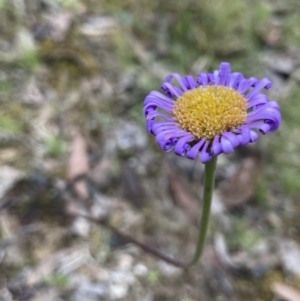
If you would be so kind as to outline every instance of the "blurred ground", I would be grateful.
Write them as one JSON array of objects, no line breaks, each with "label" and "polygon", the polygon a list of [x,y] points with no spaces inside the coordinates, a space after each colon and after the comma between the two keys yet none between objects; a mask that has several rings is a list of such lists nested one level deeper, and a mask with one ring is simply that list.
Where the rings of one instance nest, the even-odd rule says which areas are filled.
[{"label": "blurred ground", "polygon": [[[127,300],[161,301],[232,300],[258,301],[279,300],[300,301],[300,216],[299,193],[300,161],[299,157],[300,81],[300,4],[298,0],[229,1],[209,0],[167,1],[151,0],[0,0],[0,221],[0,300],[58,300],[62,301]],[[70,218],[67,213],[91,214],[171,256],[184,260],[191,259],[197,238],[198,201],[202,186],[203,168],[200,163],[161,152],[145,130],[141,111],[144,98],[151,89],[159,89],[161,80],[170,72],[195,74],[216,68],[221,61],[230,61],[235,71],[243,71],[246,76],[268,77],[274,82],[269,97],[278,101],[282,109],[283,123],[279,133],[261,138],[258,143],[239,149],[233,154],[219,158],[209,237],[201,263],[185,272],[147,254],[115,233],[80,218]]]}]

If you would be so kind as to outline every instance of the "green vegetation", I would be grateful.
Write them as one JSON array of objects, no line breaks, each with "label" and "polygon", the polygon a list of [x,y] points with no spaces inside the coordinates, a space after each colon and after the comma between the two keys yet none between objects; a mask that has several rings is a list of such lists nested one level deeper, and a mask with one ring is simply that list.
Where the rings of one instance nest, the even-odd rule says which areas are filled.
[{"label": "green vegetation", "polygon": [[53,286],[57,288],[61,291],[61,290],[65,289],[69,282],[69,277],[66,275],[61,274],[57,273],[44,277],[44,283],[50,286]]},{"label": "green vegetation", "polygon": [[54,137],[50,137],[47,141],[46,139],[46,147],[47,153],[50,157],[55,158],[59,158],[66,153],[66,145],[65,141],[61,138],[57,136],[52,136]]}]

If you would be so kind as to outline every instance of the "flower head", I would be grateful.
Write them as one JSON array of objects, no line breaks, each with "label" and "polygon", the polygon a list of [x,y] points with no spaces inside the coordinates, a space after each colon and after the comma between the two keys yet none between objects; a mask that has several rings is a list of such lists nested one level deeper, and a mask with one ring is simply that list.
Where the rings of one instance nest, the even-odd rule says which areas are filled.
[{"label": "flower head", "polygon": [[[272,133],[280,127],[281,117],[277,102],[269,100],[267,96],[260,91],[264,89],[269,89],[272,83],[266,78],[259,80],[253,77],[247,79],[239,72],[231,73],[230,63],[220,63],[219,71],[215,69],[214,73],[200,73],[195,80],[190,74],[183,77],[176,73],[167,76],[161,87],[165,94],[153,90],[146,97],[144,103],[144,112],[147,130],[156,137],[156,142],[165,153],[174,149],[175,155],[186,156],[190,159],[196,159],[199,152],[202,164],[210,161],[212,157],[223,153],[227,154],[233,151],[236,147],[257,141],[259,135],[256,130],[262,134]],[[171,84],[173,79],[177,81],[178,85]]]}]

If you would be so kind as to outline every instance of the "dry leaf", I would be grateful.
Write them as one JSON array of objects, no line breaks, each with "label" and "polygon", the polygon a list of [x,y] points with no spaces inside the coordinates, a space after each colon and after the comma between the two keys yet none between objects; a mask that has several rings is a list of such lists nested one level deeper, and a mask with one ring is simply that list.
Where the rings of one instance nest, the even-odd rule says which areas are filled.
[{"label": "dry leaf", "polygon": [[253,157],[250,157],[243,160],[238,168],[227,184],[225,188],[222,193],[222,201],[226,207],[234,207],[242,205],[248,201],[253,195],[255,190],[256,182],[259,171],[259,160]]},{"label": "dry leaf", "polygon": [[286,300],[287,301],[300,301],[300,291],[297,290],[293,288],[282,283],[276,282],[271,285],[271,289],[273,293],[282,299]]},{"label": "dry leaf", "polygon": [[113,165],[115,158],[112,156],[104,156],[101,160],[101,161],[97,163],[91,172],[91,177],[96,184],[97,182],[97,187],[108,187],[110,184],[113,178],[116,167]]},{"label": "dry leaf", "polygon": [[169,174],[169,187],[170,193],[175,203],[184,210],[194,225],[198,225],[199,211],[198,203],[197,201],[187,188],[183,185],[181,181],[175,176],[173,176],[177,173],[171,170]]},{"label": "dry leaf", "polygon": [[[85,142],[84,138],[79,134],[75,136],[73,141],[72,146],[70,158],[68,165],[68,174],[67,176],[70,181],[80,175],[88,174],[89,170],[89,167],[86,140]],[[88,198],[88,189],[85,181],[79,181],[73,186],[76,192],[81,198],[86,199]]]}]

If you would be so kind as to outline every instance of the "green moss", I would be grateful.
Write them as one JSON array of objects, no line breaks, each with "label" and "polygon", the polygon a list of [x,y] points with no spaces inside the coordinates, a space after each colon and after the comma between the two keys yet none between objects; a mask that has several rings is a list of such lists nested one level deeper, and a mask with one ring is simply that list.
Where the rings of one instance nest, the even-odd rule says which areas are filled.
[{"label": "green moss", "polygon": [[77,46],[75,42],[71,41],[76,38],[71,37],[67,44],[56,44],[50,41],[46,41],[41,44],[39,48],[38,54],[41,60],[50,66],[52,69],[50,81],[55,88],[59,88],[61,75],[66,74],[73,79],[72,83],[76,84],[76,79],[79,79],[85,76],[90,76],[95,74],[98,70],[98,65],[95,60],[92,54],[83,47]]},{"label": "green moss", "polygon": [[59,158],[65,154],[66,150],[66,145],[65,141],[61,138],[57,136],[52,136],[54,137],[50,137],[46,142],[46,151],[49,156],[53,158]]},{"label": "green moss", "polygon": [[254,6],[254,16],[256,23],[255,21],[255,26],[259,25],[262,21],[263,22],[268,19],[271,15],[272,11],[272,7],[266,3],[261,1],[257,3],[258,4]]},{"label": "green moss", "polygon": [[1,14],[1,10],[4,8],[5,4],[5,0],[0,0],[0,12]]},{"label": "green moss", "polygon": [[274,270],[269,272],[262,278],[256,279],[252,279],[250,286],[248,281],[236,279],[236,287],[239,292],[240,296],[242,296],[244,301],[270,301],[274,299],[274,295],[271,289],[272,284],[277,283],[285,283],[289,286],[299,289],[300,283],[299,277],[295,277],[294,279],[289,279],[288,284],[283,272],[279,270]]},{"label": "green moss", "polygon": [[0,82],[0,96],[2,99],[8,96],[12,91],[12,85],[10,81],[6,80],[7,81]]},{"label": "green moss", "polygon": [[57,273],[55,273],[44,277],[43,282],[48,285],[51,286],[53,286],[60,291],[64,290],[68,284],[69,282],[69,277],[66,275],[61,274]]},{"label": "green moss", "polygon": [[228,239],[228,245],[230,249],[237,250],[242,250],[247,252],[251,252],[251,251],[256,244],[263,238],[262,234],[258,232],[255,228],[246,221],[236,218],[238,219],[232,219],[233,230],[232,231],[229,238]]},{"label": "green moss", "polygon": [[289,15],[288,19],[287,17],[284,23],[284,30],[286,41],[286,43],[293,46],[300,47],[300,35],[299,31],[300,23],[299,15],[300,11],[299,7],[295,7],[294,12],[295,13],[289,14]]},{"label": "green moss", "polygon": [[152,270],[148,272],[147,277],[146,279],[149,284],[153,286],[154,285],[158,284],[160,280],[161,275],[160,275],[159,271],[156,271]]},{"label": "green moss", "polygon": [[283,187],[287,195],[291,196],[295,196],[299,190],[299,179],[300,173],[298,169],[294,169],[290,168],[284,170],[284,174],[282,175]]},{"label": "green moss", "polygon": [[300,161],[299,156],[300,142],[298,138],[300,134],[299,124],[300,116],[300,104],[299,100],[300,96],[300,89],[298,86],[290,96],[281,103],[282,125],[278,133],[274,135],[270,146],[272,149],[272,159],[274,172],[272,178],[273,182],[278,182],[286,194],[293,196],[299,192],[299,187],[298,180],[300,176]]},{"label": "green moss", "polygon": [[248,301],[271,301],[273,296],[270,286],[275,282],[279,282],[284,283],[284,277],[283,272],[275,270],[277,271],[272,271],[267,274],[262,278],[256,279],[246,279],[240,278],[235,280],[235,286],[241,300]]},{"label": "green moss", "polygon": [[22,55],[16,62],[19,66],[25,69],[32,70],[36,68],[39,64],[40,63],[36,52],[34,51],[24,51],[22,54]]},{"label": "green moss", "polygon": [[124,36],[122,32],[118,32],[120,33],[114,35],[112,38],[113,42],[115,46],[115,54],[119,65],[124,68],[130,68],[130,66],[135,65],[137,62],[134,53],[134,51],[132,51],[132,47],[133,47],[128,41],[126,37]]},{"label": "green moss", "polygon": [[268,189],[267,183],[265,178],[263,175],[259,175],[256,181],[256,187],[254,197],[255,203],[260,206],[265,206],[267,197]]},{"label": "green moss", "polygon": [[19,120],[18,119],[14,119],[10,116],[9,116],[3,115],[5,116],[0,116],[0,133],[8,134],[12,134],[19,133],[22,129],[22,125],[21,125]]}]

